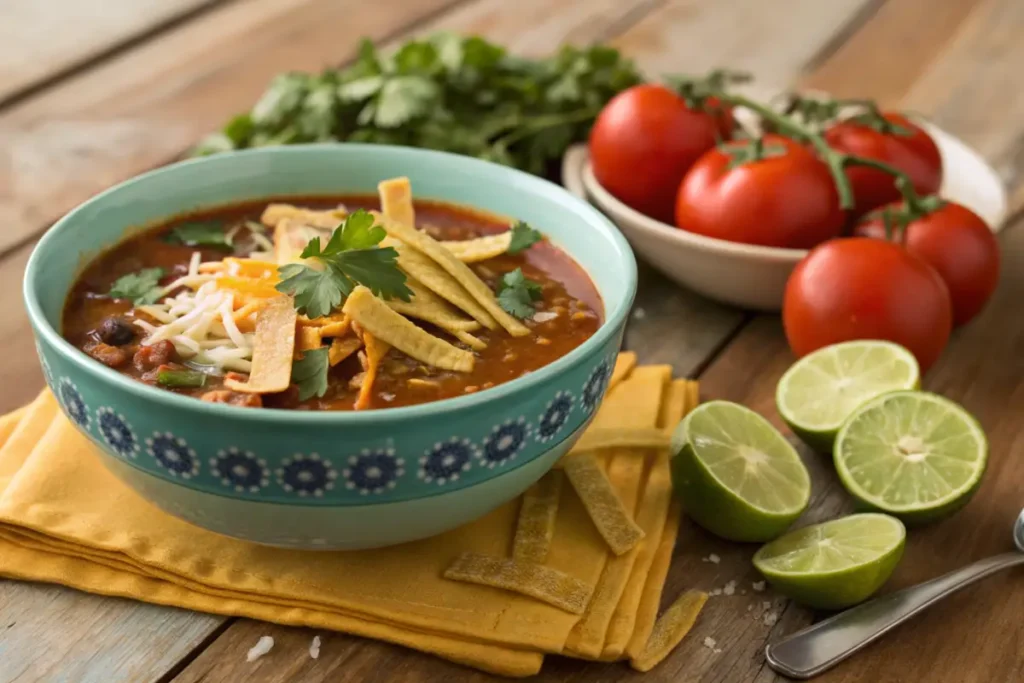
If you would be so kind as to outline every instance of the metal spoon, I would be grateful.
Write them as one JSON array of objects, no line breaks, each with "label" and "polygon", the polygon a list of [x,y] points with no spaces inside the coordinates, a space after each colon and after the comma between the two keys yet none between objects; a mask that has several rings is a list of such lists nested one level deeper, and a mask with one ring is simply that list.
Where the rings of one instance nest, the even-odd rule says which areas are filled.
[{"label": "metal spoon", "polygon": [[1010,552],[987,558],[927,582],[882,596],[842,612],[765,647],[768,665],[779,674],[798,679],[808,679],[826,671],[897,626],[945,597],[995,572],[1024,563],[1024,509],[1015,522],[1013,536],[1018,552]]}]

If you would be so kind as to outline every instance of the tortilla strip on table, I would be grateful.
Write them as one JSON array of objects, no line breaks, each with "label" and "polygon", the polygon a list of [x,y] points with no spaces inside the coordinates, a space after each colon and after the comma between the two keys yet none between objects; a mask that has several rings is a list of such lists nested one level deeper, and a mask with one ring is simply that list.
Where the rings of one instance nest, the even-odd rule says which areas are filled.
[{"label": "tortilla strip on table", "polygon": [[364,330],[362,336],[366,351],[366,363],[365,376],[361,385],[359,394],[354,406],[356,410],[362,410],[369,407],[372,396],[373,386],[376,379],[381,362],[391,348],[389,344],[379,339],[368,331]]},{"label": "tortilla strip on table", "polygon": [[445,249],[443,245],[424,232],[416,230],[414,221],[409,223],[406,218],[414,216],[411,189],[408,178],[402,177],[380,182],[378,188],[384,212],[384,227],[388,234],[428,257],[455,279],[495,320],[513,336],[526,336],[530,330],[502,309],[490,288],[466,265]]},{"label": "tortilla strip on table", "polygon": [[474,366],[474,355],[470,352],[456,347],[428,333],[392,309],[383,301],[374,296],[370,290],[363,286],[359,286],[348,296],[342,311],[347,314],[367,332],[394,347],[407,355],[428,365],[454,371],[471,372]]},{"label": "tortilla strip on table", "polygon": [[291,220],[309,226],[333,230],[347,217],[348,212],[343,204],[334,209],[326,210],[312,210],[284,203],[272,203],[267,206],[261,216],[261,222],[269,227],[275,228],[284,220]]},{"label": "tortilla strip on table", "polygon": [[225,386],[234,391],[245,393],[277,393],[287,389],[291,381],[291,372],[295,348],[297,315],[291,297],[279,296],[271,301],[266,307],[257,314],[257,318],[252,358],[252,368],[247,382],[242,382],[229,378],[225,379]]},{"label": "tortilla strip on table", "polygon": [[440,244],[455,257],[464,263],[475,263],[499,256],[507,251],[511,243],[511,230],[501,233],[489,235],[467,240],[455,241],[441,241]]}]

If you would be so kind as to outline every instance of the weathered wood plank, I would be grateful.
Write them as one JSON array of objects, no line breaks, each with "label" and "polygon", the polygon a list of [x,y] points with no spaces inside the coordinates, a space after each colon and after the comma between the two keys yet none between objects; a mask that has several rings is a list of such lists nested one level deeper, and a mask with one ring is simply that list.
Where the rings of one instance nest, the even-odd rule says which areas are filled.
[{"label": "weathered wood plank", "polygon": [[31,2],[6,3],[3,12],[4,21],[0,25],[0,103],[14,95],[34,87],[144,34],[220,0],[79,0],[72,2],[61,0],[35,0]]},{"label": "weathered wood plank", "polygon": [[457,0],[380,0],[370,3],[353,0],[252,0],[228,4],[209,11],[201,19],[160,35],[149,42],[0,114],[0,201],[0,252],[24,241],[78,203],[110,185],[171,160],[238,110],[248,108],[276,73],[288,70],[314,70],[352,58],[360,36],[382,39],[421,21]]},{"label": "weathered wood plank", "polygon": [[200,644],[221,621],[220,617],[90,595],[53,586],[0,581],[0,683],[19,683],[35,681],[63,681],[78,683],[111,683],[115,681],[148,681],[174,666],[184,654]]}]

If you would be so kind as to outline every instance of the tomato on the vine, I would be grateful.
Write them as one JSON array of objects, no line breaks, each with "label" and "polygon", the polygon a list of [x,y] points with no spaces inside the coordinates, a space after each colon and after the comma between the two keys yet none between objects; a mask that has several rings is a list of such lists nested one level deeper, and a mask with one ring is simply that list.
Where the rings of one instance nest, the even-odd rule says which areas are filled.
[{"label": "tomato on the vine", "polygon": [[833,343],[862,339],[888,340],[902,345],[913,353],[924,372],[938,359],[946,345],[952,328],[952,313],[949,292],[940,275],[923,260],[896,244],[870,238],[844,238],[831,241],[814,249],[799,263],[787,282],[782,314],[786,337],[793,352],[799,357]]},{"label": "tomato on the vine", "polygon": [[[911,220],[903,230],[898,226],[888,237],[931,265],[945,281],[951,296],[955,325],[963,325],[977,315],[991,296],[999,281],[1000,255],[998,242],[983,219],[966,207],[953,202],[944,202],[937,208]],[[885,224],[880,212],[865,217],[854,229],[856,235],[887,240]],[[889,206],[896,215],[907,209],[902,202]]]},{"label": "tomato on the vine", "polygon": [[597,181],[614,196],[633,208],[656,219],[671,223],[677,190],[683,177],[694,162],[719,141],[731,137],[734,125],[731,110],[712,98],[707,99],[702,108],[691,108],[684,98],[664,86],[648,84],[633,87],[615,96],[599,114],[590,135],[589,149],[593,170]]},{"label": "tomato on the vine", "polygon": [[740,243],[789,248],[810,248],[839,234],[845,222],[845,212],[840,209],[837,191],[828,167],[806,148],[788,138],[771,134],[758,141],[729,143],[706,153],[693,165],[680,186],[676,203],[676,225],[681,229],[711,237]]},{"label": "tomato on the vine", "polygon": [[[906,174],[911,180],[915,191],[922,196],[936,193],[941,185],[943,174],[941,155],[935,142],[925,131],[900,113],[877,114],[871,112],[840,121],[830,126],[823,134],[829,146],[838,151],[883,162]],[[852,185],[856,203],[855,214],[862,215],[877,207],[899,200],[901,196],[895,185],[893,176],[881,170],[862,166],[850,166],[845,171]]]}]

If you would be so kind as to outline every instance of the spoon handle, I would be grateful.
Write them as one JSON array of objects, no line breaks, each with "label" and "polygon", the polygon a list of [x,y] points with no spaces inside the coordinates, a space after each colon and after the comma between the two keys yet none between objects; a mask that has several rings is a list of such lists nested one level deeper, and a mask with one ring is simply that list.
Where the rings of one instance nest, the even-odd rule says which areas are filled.
[{"label": "spoon handle", "polygon": [[847,610],[806,628],[766,647],[766,657],[769,665],[777,672],[795,679],[807,679],[822,673],[934,603],[964,587],[997,571],[1024,563],[1024,553],[1014,552],[990,557],[924,583],[882,596]]}]

